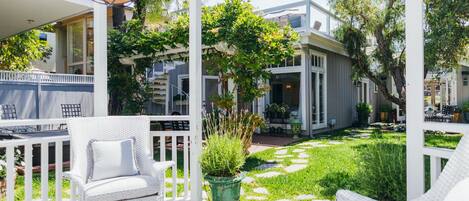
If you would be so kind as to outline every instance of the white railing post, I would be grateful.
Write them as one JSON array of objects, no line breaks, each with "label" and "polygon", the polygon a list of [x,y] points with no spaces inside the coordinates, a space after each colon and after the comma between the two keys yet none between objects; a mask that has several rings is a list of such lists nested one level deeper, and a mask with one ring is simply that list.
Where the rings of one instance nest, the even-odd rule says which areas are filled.
[{"label": "white railing post", "polygon": [[15,165],[14,146],[9,146],[7,147],[6,148],[6,164],[7,162],[6,169],[6,179],[7,183],[6,188],[6,199],[7,201],[11,201],[15,200],[15,194],[14,190],[15,182]]},{"label": "white railing post", "polygon": [[95,68],[94,79],[94,116],[108,116],[108,104],[107,81],[107,6],[93,1],[94,29],[94,64]]},{"label": "white railing post", "polygon": [[407,81],[406,86],[406,100],[407,140],[407,200],[415,199],[424,193],[424,158],[423,154],[424,142],[424,129],[423,95],[424,85],[423,81],[424,71],[424,57],[423,50],[424,46],[423,39],[423,0],[406,0],[405,20],[406,24],[406,77]]},{"label": "white railing post", "polygon": [[189,95],[189,105],[191,141],[190,157],[191,195],[191,200],[202,200],[202,175],[200,165],[198,161],[202,150],[202,90],[202,37],[201,30],[202,32],[201,14],[201,0],[191,0],[189,7],[190,28],[189,31],[189,84],[190,88]]},{"label": "white railing post", "polygon": [[430,156],[430,170],[431,186],[433,186],[433,185],[438,178],[441,173],[442,169],[441,164],[441,158],[437,156]]}]

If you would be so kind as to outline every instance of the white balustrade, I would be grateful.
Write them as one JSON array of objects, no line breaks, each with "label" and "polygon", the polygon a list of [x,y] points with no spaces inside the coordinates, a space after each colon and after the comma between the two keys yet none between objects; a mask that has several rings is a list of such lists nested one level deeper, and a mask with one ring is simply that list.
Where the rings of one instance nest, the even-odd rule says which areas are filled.
[{"label": "white balustrade", "polygon": [[93,84],[94,79],[92,75],[85,75],[65,74],[43,73],[26,72],[4,71],[0,71],[0,81],[13,81],[20,82],[43,83],[49,83],[72,84]]},{"label": "white balustrade", "polygon": [[442,148],[430,147],[425,147],[423,150],[424,155],[429,156],[430,158],[430,181],[431,185],[433,185],[440,175],[443,169],[442,164],[442,159],[449,159],[454,151],[454,150]]},{"label": "white balustrade", "polygon": [[[59,201],[63,199],[63,174],[64,168],[63,153],[64,155],[63,145],[69,143],[70,138],[67,134],[66,136],[62,136],[40,137],[27,139],[16,139],[0,141],[0,149],[6,149],[6,179],[7,183],[6,194],[6,200],[11,201],[15,200],[15,177],[16,173],[15,154],[15,148],[24,147],[23,155],[24,159],[24,200],[30,201],[34,199],[33,194],[33,147],[40,146],[40,200],[54,199],[47,194],[51,189],[55,189],[55,200]],[[164,200],[190,200],[189,184],[190,180],[189,175],[189,149],[190,131],[151,131],[150,135],[152,147],[157,147],[155,143],[159,141],[159,152],[160,154],[159,161],[163,161],[167,160],[166,155],[167,151],[170,151],[171,160],[177,163],[172,169],[170,178],[166,178],[166,182],[171,183],[172,187],[166,189],[167,193],[171,192],[171,196]],[[32,120],[0,120],[0,127],[48,125],[57,124],[66,124],[66,119],[42,119]],[[55,184],[49,186],[49,166],[49,152],[49,146],[55,146]],[[189,121],[189,116],[150,116],[151,122],[160,121]],[[183,172],[182,178],[178,178],[177,171],[178,152],[182,152],[183,162],[182,166]],[[70,199],[73,200],[77,198],[74,184],[70,184]],[[181,191],[178,195],[178,184],[184,185]],[[182,140],[182,144],[178,144],[178,140]],[[165,143],[169,140],[171,140],[170,144]]]}]

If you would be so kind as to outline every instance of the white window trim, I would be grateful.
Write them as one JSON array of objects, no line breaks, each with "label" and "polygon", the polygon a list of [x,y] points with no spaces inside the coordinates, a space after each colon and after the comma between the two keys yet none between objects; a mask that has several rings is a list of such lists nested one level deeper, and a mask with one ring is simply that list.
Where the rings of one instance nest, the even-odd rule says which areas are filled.
[{"label": "white window trim", "polygon": [[[370,104],[370,80],[367,78],[363,78],[359,81],[362,83],[366,83],[366,89],[363,88],[363,85],[360,85],[360,87],[357,87],[357,90],[359,90],[363,92],[363,90],[365,90],[366,96],[366,103],[369,104]],[[357,93],[357,97],[359,102],[364,98],[359,96],[364,94],[362,93]]]},{"label": "white window trim", "polygon": [[[316,116],[317,120],[318,120],[316,124],[313,124],[313,119],[310,120],[311,128],[312,130],[316,130],[326,128],[328,123],[328,115],[327,96],[328,98],[327,91],[327,54],[314,50],[310,50],[309,52],[311,56],[315,56],[322,57],[324,62],[323,67],[323,68],[312,67],[312,63],[310,63],[311,68],[307,68],[309,69],[309,74],[311,74],[315,72],[317,77],[316,80],[316,86],[319,87],[319,74],[323,74],[324,76],[323,90],[324,96],[324,122],[320,124],[319,118],[320,120],[320,107],[316,107],[317,109]],[[320,105],[319,104],[319,90],[315,90],[316,96],[316,104]],[[307,86],[309,90],[308,91],[311,100],[313,96],[311,92],[311,83],[310,86]],[[312,108],[314,107],[310,107],[309,115],[311,116],[313,113]]]},{"label": "white window trim", "polygon": [[[208,79],[217,80],[218,82],[220,81],[218,76],[207,75],[203,75],[203,79],[202,86],[203,87],[201,91],[202,91],[203,104],[205,104],[206,100],[205,95],[205,81]],[[189,75],[187,74],[180,74],[177,79],[178,79],[177,85],[178,89],[178,93],[181,93],[182,91],[182,80],[185,79],[189,79]],[[220,83],[218,83],[218,95],[221,95],[222,88]],[[189,89],[190,91],[190,88]]]},{"label": "white window trim", "polygon": [[[82,74],[86,75],[86,71],[87,57],[87,43],[86,45],[87,37],[87,30],[86,17],[84,18],[75,20],[68,23],[67,24],[67,29],[66,27],[67,33],[67,47],[66,45],[67,59],[66,72],[69,73],[69,67],[71,66],[78,65],[82,65]],[[72,45],[72,34],[71,25],[77,23],[82,23],[83,41],[82,40],[83,50],[82,54],[83,60],[79,62],[72,62],[72,57],[73,57],[71,49]]]}]

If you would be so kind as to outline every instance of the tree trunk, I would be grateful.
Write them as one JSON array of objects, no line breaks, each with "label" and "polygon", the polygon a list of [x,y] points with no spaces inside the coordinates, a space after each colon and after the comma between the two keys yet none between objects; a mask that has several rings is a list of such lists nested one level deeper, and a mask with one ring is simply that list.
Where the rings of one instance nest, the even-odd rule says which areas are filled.
[{"label": "tree trunk", "polygon": [[123,23],[126,19],[125,20],[125,15],[124,6],[122,5],[116,5],[112,7],[112,12],[113,28],[119,28]]}]

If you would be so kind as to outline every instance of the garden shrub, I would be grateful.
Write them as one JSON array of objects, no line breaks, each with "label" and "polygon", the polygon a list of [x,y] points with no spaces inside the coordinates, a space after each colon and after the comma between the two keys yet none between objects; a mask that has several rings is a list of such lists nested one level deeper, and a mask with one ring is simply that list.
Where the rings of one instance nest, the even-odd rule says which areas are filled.
[{"label": "garden shrub", "polygon": [[406,163],[405,146],[402,144],[398,144],[391,142],[388,140],[377,140],[377,141],[369,145],[364,145],[364,147],[359,150],[360,154],[360,167],[357,174],[357,179],[363,193],[373,198],[383,201],[406,201]]},{"label": "garden shrub", "polygon": [[353,176],[349,173],[339,171],[341,172],[335,172],[329,173],[324,177],[319,180],[319,185],[322,187],[321,194],[325,196],[329,196],[330,197],[335,195],[338,190],[343,189],[354,190],[355,182]]},{"label": "garden shrub", "polygon": [[208,137],[205,147],[202,152],[200,161],[202,172],[206,175],[217,177],[233,177],[240,173],[241,168],[245,162],[245,155],[242,141],[238,138],[231,135],[212,135]]}]

